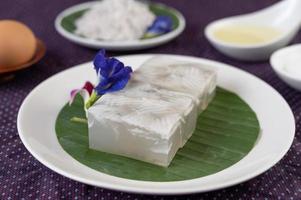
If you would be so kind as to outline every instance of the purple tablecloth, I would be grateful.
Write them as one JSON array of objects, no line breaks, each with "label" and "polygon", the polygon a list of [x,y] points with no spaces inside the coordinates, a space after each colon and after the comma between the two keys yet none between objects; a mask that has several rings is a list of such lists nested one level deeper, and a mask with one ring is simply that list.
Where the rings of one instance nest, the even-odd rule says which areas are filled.
[{"label": "purple tablecloth", "polygon": [[[227,63],[239,67],[256,75],[271,85],[282,94],[292,108],[296,119],[297,127],[296,136],[293,145],[288,153],[280,162],[267,172],[249,181],[233,187],[207,193],[185,196],[169,197],[151,196],[112,191],[83,184],[64,177],[50,170],[32,157],[23,145],[18,135],[16,122],[18,110],[23,100],[31,90],[47,77],[72,66],[92,59],[96,51],[75,45],[60,36],[54,29],[54,19],[59,12],[72,5],[84,1],[76,0],[55,0],[51,1],[41,0],[0,0],[0,19],[11,18],[23,21],[31,27],[38,37],[45,41],[48,49],[47,53],[43,60],[30,69],[20,73],[13,81],[0,85],[0,199],[56,199],[60,198],[75,199],[142,199],[230,199],[301,199],[301,161],[300,157],[301,149],[300,120],[301,108],[301,93],[285,85],[273,72],[268,62],[250,63],[244,63],[227,58],[211,47],[204,37],[203,29],[210,21],[224,17],[254,11],[277,2],[276,0],[191,0],[187,1],[181,0],[162,0],[162,2],[175,7],[183,13],[187,20],[187,27],[183,34],[175,40],[165,45],[148,50],[128,53],[166,53],[188,55],[207,58]],[[294,43],[301,41],[301,34],[295,38]],[[112,55],[119,55],[119,53],[108,52]]]}]

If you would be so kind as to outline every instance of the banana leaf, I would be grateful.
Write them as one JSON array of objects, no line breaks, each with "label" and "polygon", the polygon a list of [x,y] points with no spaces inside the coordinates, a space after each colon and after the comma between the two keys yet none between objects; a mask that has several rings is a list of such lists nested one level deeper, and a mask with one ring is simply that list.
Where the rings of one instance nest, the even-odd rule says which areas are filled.
[{"label": "banana leaf", "polygon": [[223,89],[217,88],[216,96],[205,111],[199,115],[196,129],[192,136],[185,145],[177,153],[169,167],[165,168],[144,162],[125,157],[89,149],[88,138],[88,128],[86,123],[77,123],[70,120],[73,117],[85,118],[85,112],[83,108],[84,101],[78,95],[71,107],[67,103],[60,112],[56,121],[56,132],[58,140],[64,150],[79,162],[100,172],[123,178],[148,181],[177,181],[197,178],[213,174],[227,168],[236,163],[249,153],[256,141],[260,131],[259,123],[255,113],[240,97],[233,93]]}]

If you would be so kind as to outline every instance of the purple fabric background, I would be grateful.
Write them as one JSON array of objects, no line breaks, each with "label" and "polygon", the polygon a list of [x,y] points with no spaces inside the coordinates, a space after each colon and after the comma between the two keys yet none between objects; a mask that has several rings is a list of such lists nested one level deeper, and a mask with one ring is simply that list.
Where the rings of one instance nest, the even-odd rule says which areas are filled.
[{"label": "purple fabric background", "polygon": [[[48,49],[47,53],[43,60],[30,69],[19,73],[13,81],[0,85],[0,199],[60,199],[112,199],[116,200],[123,199],[241,199],[301,199],[301,169],[300,165],[301,141],[300,129],[301,121],[300,117],[301,111],[301,93],[290,88],[279,79],[272,70],[268,62],[250,63],[244,63],[230,59],[222,55],[212,48],[206,40],[203,34],[203,29],[210,21],[224,17],[254,11],[277,2],[277,0],[193,0],[186,1],[182,0],[162,0],[160,1],[176,8],[182,12],[187,20],[187,27],[183,34],[175,40],[165,45],[147,50],[127,53],[167,53],[187,55],[207,58],[227,63],[241,68],[254,74],[270,84],[283,95],[293,110],[296,119],[297,127],[296,136],[292,147],[288,153],[280,162],[267,172],[249,181],[233,187],[207,193],[173,197],[166,197],[131,194],[103,189],[79,183],[59,175],[41,164],[25,149],[19,138],[16,125],[17,113],[22,101],[31,90],[46,78],[58,72],[70,67],[92,59],[96,51],[75,45],[60,36],[54,29],[54,19],[59,12],[72,5],[84,1],[76,0],[0,0],[0,19],[11,18],[23,21],[31,27],[38,37],[45,41]],[[293,43],[301,42],[300,33],[295,39]],[[110,55],[119,55],[122,53],[116,53],[109,52]],[[54,94],[55,91],[48,91]]]}]

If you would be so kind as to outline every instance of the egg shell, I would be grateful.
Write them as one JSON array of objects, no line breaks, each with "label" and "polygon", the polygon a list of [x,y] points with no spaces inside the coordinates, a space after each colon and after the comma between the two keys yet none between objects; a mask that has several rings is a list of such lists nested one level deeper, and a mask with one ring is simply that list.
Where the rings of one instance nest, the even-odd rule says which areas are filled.
[{"label": "egg shell", "polygon": [[37,45],[36,39],[34,33],[24,24],[20,22],[12,20],[0,20],[0,68],[8,68],[21,65],[31,60],[35,54]]}]

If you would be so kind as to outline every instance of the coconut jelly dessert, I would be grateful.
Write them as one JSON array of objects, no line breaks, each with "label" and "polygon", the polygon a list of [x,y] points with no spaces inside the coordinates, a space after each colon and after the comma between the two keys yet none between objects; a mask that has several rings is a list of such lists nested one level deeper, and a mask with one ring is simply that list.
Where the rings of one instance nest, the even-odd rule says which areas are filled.
[{"label": "coconut jelly dessert", "polygon": [[[167,56],[156,56],[145,62],[138,70],[130,73],[130,77],[126,76],[126,86],[122,80],[106,85],[109,80],[113,80],[120,75],[119,71],[115,73],[114,70],[122,70],[120,64],[115,60],[110,60],[104,61],[100,59],[103,66],[106,63],[113,63],[111,68],[106,66],[103,70],[96,68],[97,72],[101,77],[100,82],[95,88],[101,95],[92,106],[87,109],[87,113],[89,134],[89,147],[93,149],[105,152],[124,156],[162,166],[168,167],[179,148],[183,147],[187,141],[192,135],[196,125],[197,117],[207,106],[213,97],[216,85],[216,73],[208,68],[196,63],[190,63],[174,60]],[[120,90],[111,92],[104,92],[121,85],[124,87]],[[109,68],[111,73],[104,72]]]}]

